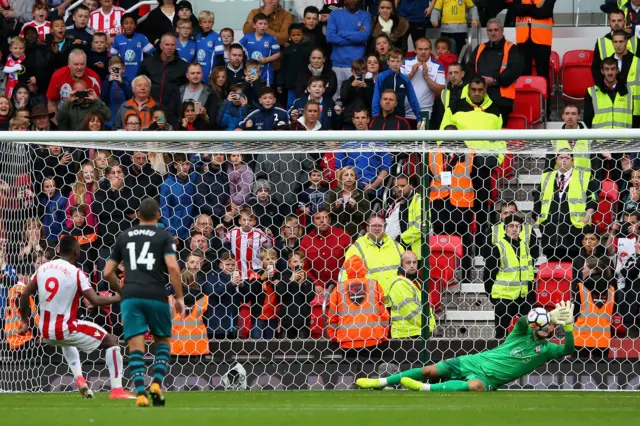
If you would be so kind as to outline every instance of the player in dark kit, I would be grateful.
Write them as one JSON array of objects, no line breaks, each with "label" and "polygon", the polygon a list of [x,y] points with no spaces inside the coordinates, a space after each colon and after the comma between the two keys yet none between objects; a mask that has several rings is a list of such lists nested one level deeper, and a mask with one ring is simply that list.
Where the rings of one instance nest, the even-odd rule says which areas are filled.
[{"label": "player in dark kit", "polygon": [[141,202],[139,209],[140,224],[121,233],[117,238],[104,271],[104,276],[114,290],[119,291],[121,286],[116,275],[117,266],[124,261],[124,284],[120,292],[122,296],[121,309],[123,316],[124,335],[129,347],[129,367],[137,393],[136,406],[145,407],[149,405],[144,381],[146,369],[143,357],[145,348],[144,335],[148,329],[154,337],[155,347],[153,380],[149,390],[154,406],[165,406],[165,401],[161,388],[162,381],[168,370],[173,315],[169,308],[167,288],[167,272],[175,294],[175,310],[178,315],[183,315],[184,305],[180,269],[177,258],[176,246],[173,236],[163,229],[157,227],[160,211],[158,203],[154,199],[148,198]]}]

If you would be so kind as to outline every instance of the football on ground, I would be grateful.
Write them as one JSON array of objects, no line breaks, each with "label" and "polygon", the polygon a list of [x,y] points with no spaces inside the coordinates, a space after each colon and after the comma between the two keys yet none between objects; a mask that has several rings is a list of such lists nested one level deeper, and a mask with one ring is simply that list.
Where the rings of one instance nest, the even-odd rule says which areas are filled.
[{"label": "football on ground", "polygon": [[537,391],[441,394],[415,393],[404,391],[217,391],[202,392],[166,393],[167,406],[160,408],[134,408],[134,401],[110,400],[107,393],[97,393],[95,400],[83,400],[76,393],[24,394],[3,394],[0,398],[0,423],[4,426],[78,426],[146,425],[155,426],[267,425],[279,426],[378,425],[443,425],[504,426],[559,423],[563,426],[637,425],[640,412],[637,395],[629,393],[577,392],[541,392]]}]

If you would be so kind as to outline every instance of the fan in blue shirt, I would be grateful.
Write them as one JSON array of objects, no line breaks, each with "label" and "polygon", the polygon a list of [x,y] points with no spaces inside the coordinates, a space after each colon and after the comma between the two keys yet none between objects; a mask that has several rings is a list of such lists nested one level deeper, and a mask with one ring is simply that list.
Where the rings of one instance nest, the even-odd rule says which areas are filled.
[{"label": "fan in blue shirt", "polygon": [[214,23],[213,13],[208,11],[202,11],[199,15],[199,21],[202,32],[195,37],[197,55],[196,60],[202,66],[203,72],[203,81],[207,82],[212,69],[216,64],[218,55],[221,55],[219,60],[221,64],[224,64],[224,52],[223,45],[218,33],[212,30]]},{"label": "fan in blue shirt", "polygon": [[178,56],[187,63],[192,63],[195,59],[197,48],[196,42],[192,39],[193,25],[190,20],[182,19],[177,22],[177,34],[178,32],[177,48]]},{"label": "fan in blue shirt", "polygon": [[125,63],[125,71],[123,77],[129,81],[133,81],[137,74],[140,65],[145,54],[148,55],[152,54],[155,50],[154,46],[150,43],[145,35],[135,32],[136,26],[136,20],[131,14],[124,14],[121,21],[123,33],[116,36],[112,44],[110,52],[112,56],[117,55],[121,57]]},{"label": "fan in blue shirt", "polygon": [[277,61],[280,57],[280,47],[276,38],[272,35],[266,33],[268,26],[268,17],[261,13],[257,13],[253,19],[253,25],[256,32],[247,34],[240,40],[240,44],[243,46],[247,53],[248,58],[256,60],[261,63],[262,71],[261,78],[268,86],[272,86],[274,81],[274,69],[273,62]]}]

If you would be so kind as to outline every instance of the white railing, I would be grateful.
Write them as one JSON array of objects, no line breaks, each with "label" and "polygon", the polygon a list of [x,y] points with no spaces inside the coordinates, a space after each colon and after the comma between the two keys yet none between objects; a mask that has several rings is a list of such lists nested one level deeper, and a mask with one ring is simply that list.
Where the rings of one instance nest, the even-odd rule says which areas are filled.
[{"label": "white railing", "polygon": [[84,0],[79,0],[69,5],[65,11],[65,13],[64,18],[65,22],[72,13],[73,10],[77,7],[82,4]]},{"label": "white railing", "polygon": [[[142,1],[138,3],[130,8],[126,10],[126,13],[130,13],[138,9],[142,6],[147,5],[154,6],[158,6],[158,1],[154,0],[151,0],[147,1]],[[146,15],[139,18],[138,20],[138,24],[144,21],[148,16],[148,14],[146,14]]]}]

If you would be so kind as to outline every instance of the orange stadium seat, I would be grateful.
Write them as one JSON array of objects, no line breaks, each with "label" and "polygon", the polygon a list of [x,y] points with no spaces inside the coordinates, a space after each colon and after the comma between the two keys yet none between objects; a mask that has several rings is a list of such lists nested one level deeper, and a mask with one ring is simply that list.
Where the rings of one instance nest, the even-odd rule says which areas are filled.
[{"label": "orange stadium seat", "polygon": [[593,52],[590,50],[573,50],[565,53],[562,61],[562,65],[560,74],[562,91],[562,99],[569,101],[580,102],[584,101],[584,96],[588,88],[594,85],[591,69],[591,65],[593,60]]},{"label": "orange stadium seat", "polygon": [[567,301],[571,300],[571,283],[573,276],[572,262],[548,262],[539,266],[537,277],[537,305],[548,309],[556,307],[554,306],[561,301]]},{"label": "orange stadium seat", "polygon": [[462,238],[458,236],[444,235],[436,235],[430,237],[430,257],[429,262],[431,267],[430,272],[429,291],[431,304],[436,311],[440,310],[441,296],[443,288],[453,283],[455,272],[459,265],[463,254]]},{"label": "orange stadium seat", "polygon": [[546,121],[546,100],[548,97],[548,86],[545,78],[537,76],[524,76],[517,79],[516,86],[516,96],[514,102],[514,108],[513,113],[528,116],[529,120],[528,126],[532,126],[542,123]]},{"label": "orange stadium seat", "polygon": [[601,232],[605,232],[608,226],[612,223],[616,213],[617,213],[617,204],[619,197],[619,192],[618,185],[612,180],[607,179],[602,182],[602,186],[599,192],[598,209],[593,215],[592,221],[594,225],[598,226],[598,227]]}]

